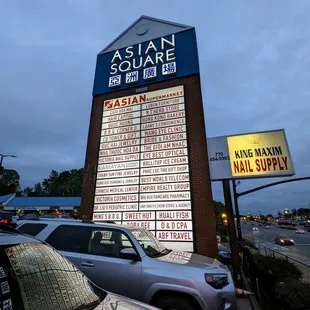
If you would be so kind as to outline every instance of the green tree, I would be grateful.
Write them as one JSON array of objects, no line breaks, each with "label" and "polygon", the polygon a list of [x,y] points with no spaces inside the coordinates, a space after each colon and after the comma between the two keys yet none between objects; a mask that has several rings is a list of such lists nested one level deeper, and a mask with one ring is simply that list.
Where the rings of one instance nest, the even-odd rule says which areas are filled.
[{"label": "green tree", "polygon": [[273,218],[272,214],[267,214],[267,218]]},{"label": "green tree", "polygon": [[0,196],[10,194],[20,190],[20,182],[19,184],[20,177],[17,171],[13,169],[4,169],[2,166],[0,169]]},{"label": "green tree", "polygon": [[47,196],[55,196],[53,197],[60,196],[81,196],[82,192],[83,172],[83,168],[79,169],[75,169],[68,171],[64,171],[59,174],[56,170],[52,170],[48,178],[44,179],[42,183],[43,188],[42,193]]},{"label": "green tree", "polygon": [[278,210],[277,215],[278,213],[278,217],[282,217],[283,214],[281,214],[283,213]]}]

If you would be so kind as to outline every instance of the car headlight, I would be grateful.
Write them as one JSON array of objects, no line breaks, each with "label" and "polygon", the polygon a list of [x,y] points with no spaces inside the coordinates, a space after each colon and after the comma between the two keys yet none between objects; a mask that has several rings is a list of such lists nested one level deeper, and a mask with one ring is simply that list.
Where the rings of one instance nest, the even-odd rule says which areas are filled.
[{"label": "car headlight", "polygon": [[231,256],[229,251],[220,251],[217,253],[221,256],[228,258],[232,257]]},{"label": "car headlight", "polygon": [[280,239],[280,242],[284,242],[284,240]]},{"label": "car headlight", "polygon": [[228,277],[228,275],[226,274],[205,274],[205,279],[207,283],[211,286],[216,289],[221,289],[229,284]]},{"label": "car headlight", "polygon": [[294,242],[293,238],[292,240],[291,238],[290,242]]}]

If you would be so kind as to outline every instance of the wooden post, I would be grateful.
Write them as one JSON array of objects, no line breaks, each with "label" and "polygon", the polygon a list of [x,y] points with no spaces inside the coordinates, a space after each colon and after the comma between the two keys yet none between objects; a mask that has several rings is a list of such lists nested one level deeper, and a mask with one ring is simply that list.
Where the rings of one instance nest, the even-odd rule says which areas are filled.
[{"label": "wooden post", "polygon": [[234,217],[232,205],[232,200],[231,195],[230,184],[229,180],[224,180],[222,181],[223,187],[225,204],[227,216],[228,224],[228,230],[230,245],[232,261],[233,273],[233,277],[235,285],[235,287],[240,288],[241,286],[241,279],[240,260],[238,252],[238,246],[237,241],[236,230],[234,221]]}]

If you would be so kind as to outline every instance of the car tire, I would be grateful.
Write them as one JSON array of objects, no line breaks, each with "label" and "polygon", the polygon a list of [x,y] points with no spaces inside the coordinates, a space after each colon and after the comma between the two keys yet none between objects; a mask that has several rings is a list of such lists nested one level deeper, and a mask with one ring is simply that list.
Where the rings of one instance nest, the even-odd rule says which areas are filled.
[{"label": "car tire", "polygon": [[189,299],[185,297],[164,296],[163,296],[161,296],[155,301],[154,306],[160,308],[158,309],[167,310],[197,310],[197,309]]}]

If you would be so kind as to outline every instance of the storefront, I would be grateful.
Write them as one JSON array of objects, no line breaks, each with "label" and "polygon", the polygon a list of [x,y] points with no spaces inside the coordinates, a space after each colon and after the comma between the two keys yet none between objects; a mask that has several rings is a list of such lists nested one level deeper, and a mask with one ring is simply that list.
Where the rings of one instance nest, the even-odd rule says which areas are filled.
[{"label": "storefront", "polygon": [[14,211],[22,214],[25,213],[36,213],[41,215],[48,214],[53,214],[57,215],[68,214],[73,215],[79,213],[81,198],[79,197],[15,197],[15,193],[10,200],[7,200],[3,205],[3,209],[6,211]]}]

